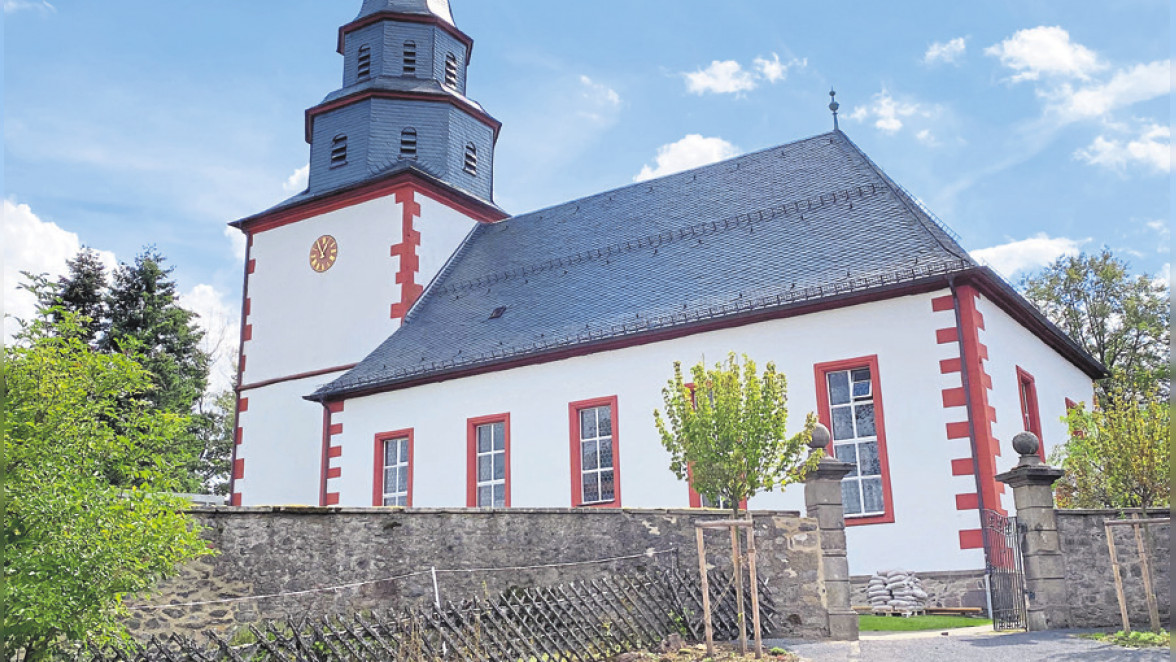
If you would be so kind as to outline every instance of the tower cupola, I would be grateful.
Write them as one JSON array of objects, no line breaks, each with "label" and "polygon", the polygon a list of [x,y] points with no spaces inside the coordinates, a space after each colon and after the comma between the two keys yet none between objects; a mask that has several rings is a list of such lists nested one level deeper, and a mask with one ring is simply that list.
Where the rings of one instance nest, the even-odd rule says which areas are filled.
[{"label": "tower cupola", "polygon": [[493,153],[501,124],[466,96],[467,71],[474,41],[455,26],[448,0],[365,0],[356,18],[339,29],[338,51],[344,58],[342,86],[306,112],[306,139],[311,144],[309,194],[317,195],[408,169],[486,202],[493,203]]}]

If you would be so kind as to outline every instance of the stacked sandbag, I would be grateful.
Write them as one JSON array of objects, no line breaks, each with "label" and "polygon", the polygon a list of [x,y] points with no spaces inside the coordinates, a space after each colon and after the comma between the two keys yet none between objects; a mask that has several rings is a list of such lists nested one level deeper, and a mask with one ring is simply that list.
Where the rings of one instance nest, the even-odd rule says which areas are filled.
[{"label": "stacked sandbag", "polygon": [[889,611],[889,602],[892,597],[891,593],[886,587],[886,577],[880,573],[877,573],[871,577],[867,586],[867,598],[872,611],[877,612],[882,612]]},{"label": "stacked sandbag", "polygon": [[928,596],[915,573],[897,570],[875,572],[868,585],[867,596],[873,612],[895,612],[907,615],[925,609]]}]

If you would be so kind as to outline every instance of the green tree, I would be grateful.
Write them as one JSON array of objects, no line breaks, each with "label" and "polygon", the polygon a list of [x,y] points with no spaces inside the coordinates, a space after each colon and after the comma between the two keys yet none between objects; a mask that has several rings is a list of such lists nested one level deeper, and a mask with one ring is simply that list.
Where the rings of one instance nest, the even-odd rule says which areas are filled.
[{"label": "green tree", "polygon": [[187,473],[199,481],[199,492],[222,495],[228,494],[230,466],[234,441],[234,416],[236,401],[236,391],[229,387],[216,396],[201,399],[193,416],[191,430],[199,444],[199,451]]},{"label": "green tree", "polygon": [[1102,396],[1118,392],[1136,397],[1156,386],[1161,397],[1167,397],[1170,387],[1170,306],[1168,285],[1154,281],[1147,274],[1131,277],[1128,273],[1128,265],[1105,248],[1099,253],[1060,258],[1040,273],[1024,280],[1021,285],[1025,295],[1052,321],[1108,368],[1113,377],[1098,386]]},{"label": "green tree", "polygon": [[691,368],[692,388],[684,378],[680,361],[674,363],[674,374],[662,391],[666,411],[654,410],[654,417],[663,445],[671,454],[670,468],[679,479],[690,480],[695,491],[716,503],[727,503],[737,516],[741,502],[759,493],[800,481],[819,461],[819,454],[810,454],[806,443],[816,423],[811,412],[806,418],[804,429],[790,438],[787,434],[787,391],[785,375],[777,372],[774,363],[769,363],[761,376],[754,361],[744,356],[741,363],[733,352],[724,363],[717,363],[709,370],[702,361]]},{"label": "green tree", "polygon": [[54,288],[42,288],[37,294],[41,310],[50,311],[59,309],[78,314],[77,321],[83,332],[83,339],[92,346],[97,346],[98,340],[107,321],[107,277],[105,268],[97,252],[89,248],[84,248],[72,259],[67,261],[68,275],[60,277]]},{"label": "green tree", "polygon": [[[77,315],[60,308],[50,311],[55,323],[36,319],[18,337],[15,345],[3,350],[5,389],[2,470],[3,513],[0,529],[4,547],[3,586],[0,640],[25,653],[26,661],[46,659],[61,642],[87,640],[116,641],[127,637],[119,618],[126,613],[123,597],[148,590],[156,580],[172,574],[178,564],[210,552],[192,521],[181,513],[187,502],[168,494],[175,489],[174,472],[153,449],[168,445],[186,433],[187,417],[156,408],[146,397],[152,387],[152,375],[125,354],[95,352],[86,342],[88,330]],[[108,477],[112,470],[135,478],[116,485]],[[0,656],[9,660],[11,649]]]},{"label": "green tree", "polygon": [[176,283],[171,279],[172,268],[164,268],[165,259],[158,251],[149,248],[136,258],[133,265],[122,264],[116,269],[107,299],[109,311],[109,328],[99,348],[108,351],[137,353],[140,362],[154,377],[154,385],[146,395],[159,409],[188,414],[206,391],[209,368],[209,356],[199,348],[203,333],[196,324],[196,314],[179,306]]},{"label": "green tree", "polygon": [[1169,507],[1172,484],[1169,479],[1171,408],[1154,389],[1137,397],[1130,397],[1120,391],[1111,392],[1110,397],[1100,399],[1098,407],[1090,411],[1083,404],[1071,409],[1066,418],[1070,439],[1051,456],[1051,463],[1067,471],[1056,487],[1057,502],[1065,508],[1134,508]]}]

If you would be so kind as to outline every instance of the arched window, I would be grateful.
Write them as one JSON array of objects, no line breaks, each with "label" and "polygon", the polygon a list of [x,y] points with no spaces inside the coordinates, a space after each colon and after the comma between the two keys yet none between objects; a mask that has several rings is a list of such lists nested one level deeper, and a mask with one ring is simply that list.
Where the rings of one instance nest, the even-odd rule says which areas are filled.
[{"label": "arched window", "polygon": [[417,155],[417,131],[411,127],[407,127],[402,130],[401,135],[400,150],[399,155],[401,159],[416,159]]},{"label": "arched window", "polygon": [[369,78],[371,73],[371,50],[370,46],[365,44],[359,47],[358,51],[357,68],[357,75],[360,80]]},{"label": "arched window", "polygon": [[465,146],[464,171],[467,173],[476,176],[477,174],[477,147],[471,142]]},{"label": "arched window", "polygon": [[333,138],[330,156],[330,164],[332,168],[346,164],[347,160],[347,136],[343,134],[339,134]]},{"label": "arched window", "polygon": [[410,76],[415,76],[417,64],[417,47],[416,42],[410,40],[403,43],[403,50],[402,67],[403,75]]},{"label": "arched window", "polygon": [[444,81],[447,86],[457,89],[458,85],[458,66],[456,56],[452,53],[448,53],[446,57],[445,68],[445,77]]}]

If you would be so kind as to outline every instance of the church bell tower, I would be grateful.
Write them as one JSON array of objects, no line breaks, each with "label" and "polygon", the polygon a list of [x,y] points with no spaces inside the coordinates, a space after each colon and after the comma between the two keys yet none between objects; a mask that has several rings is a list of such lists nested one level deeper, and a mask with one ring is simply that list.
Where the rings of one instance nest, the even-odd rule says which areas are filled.
[{"label": "church bell tower", "polygon": [[418,297],[476,224],[497,222],[507,215],[493,203],[494,148],[501,124],[465,94],[473,40],[456,27],[448,0],[365,0],[356,18],[339,29],[337,50],[343,57],[342,86],[305,112],[305,139],[310,145],[308,189],[267,210],[231,223],[245,234],[247,247],[238,383],[239,393],[231,499],[235,505],[332,504],[348,460],[333,450],[330,437],[344,425],[346,403],[335,403],[327,410],[302,398],[345,372],[395,332]]}]

